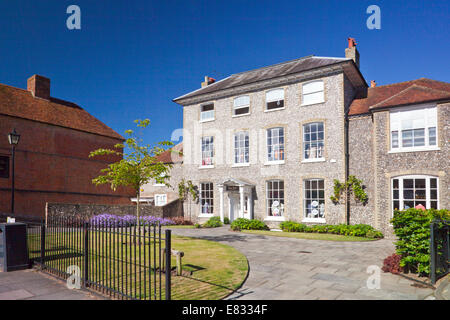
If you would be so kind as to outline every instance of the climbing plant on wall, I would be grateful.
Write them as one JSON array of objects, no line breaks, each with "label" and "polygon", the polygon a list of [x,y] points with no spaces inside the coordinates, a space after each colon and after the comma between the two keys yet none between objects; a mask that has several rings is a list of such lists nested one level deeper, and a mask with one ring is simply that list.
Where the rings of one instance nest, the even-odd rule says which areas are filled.
[{"label": "climbing plant on wall", "polygon": [[356,201],[366,204],[368,200],[368,196],[364,190],[364,188],[362,184],[362,180],[358,179],[353,175],[350,175],[347,181],[343,183],[336,179],[334,179],[334,194],[329,198],[334,202],[332,203],[338,204],[345,200],[345,195],[348,194],[349,196],[353,195]]}]

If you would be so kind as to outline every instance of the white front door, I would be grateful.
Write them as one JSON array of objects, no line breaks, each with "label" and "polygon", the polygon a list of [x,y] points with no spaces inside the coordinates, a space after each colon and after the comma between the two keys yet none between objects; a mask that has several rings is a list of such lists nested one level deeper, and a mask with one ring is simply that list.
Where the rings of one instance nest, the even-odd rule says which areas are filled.
[{"label": "white front door", "polygon": [[229,197],[230,201],[229,202],[229,217],[231,222],[238,218],[242,217],[242,213],[240,213],[240,203],[239,194],[231,194],[230,192]]}]

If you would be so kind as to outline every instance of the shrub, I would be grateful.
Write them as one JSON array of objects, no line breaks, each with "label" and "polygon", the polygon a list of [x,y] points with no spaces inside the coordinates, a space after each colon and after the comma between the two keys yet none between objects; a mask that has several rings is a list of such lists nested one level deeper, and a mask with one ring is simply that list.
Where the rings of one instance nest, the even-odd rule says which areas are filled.
[{"label": "shrub", "polygon": [[230,223],[230,221],[228,217],[224,217],[224,222],[223,223],[227,225],[231,224]]},{"label": "shrub", "polygon": [[193,222],[191,220],[187,220],[183,217],[175,217],[171,218],[168,218],[176,225],[193,225]]},{"label": "shrub", "polygon": [[396,247],[396,253],[402,256],[400,266],[408,272],[418,273],[422,275],[428,275],[430,271],[430,224],[434,219],[441,220],[450,220],[450,210],[445,209],[441,210],[432,209],[426,210],[412,208],[402,211],[394,210],[394,217],[391,221],[394,227],[394,232],[399,240],[395,243]]},{"label": "shrub", "polygon": [[197,228],[201,228],[201,225],[198,223],[197,223],[193,225],[195,226],[193,227]]},{"label": "shrub", "polygon": [[363,224],[351,225],[340,224],[338,225],[318,225],[308,226],[304,224],[299,223],[290,221],[285,221],[280,224],[281,229],[285,232],[296,232],[319,233],[327,233],[341,235],[354,236],[372,238],[383,238],[383,234],[379,231],[375,230],[372,226]]},{"label": "shrub", "polygon": [[397,274],[403,272],[403,268],[400,265],[401,257],[402,256],[395,253],[388,257],[384,260],[382,270],[385,272],[389,272],[395,274]]},{"label": "shrub", "polygon": [[248,230],[269,230],[268,226],[263,222],[259,220],[253,219],[238,218],[231,223],[231,228],[233,231]]},{"label": "shrub", "polygon": [[222,227],[222,223],[219,217],[211,217],[207,222],[203,224],[203,227],[210,228]]}]

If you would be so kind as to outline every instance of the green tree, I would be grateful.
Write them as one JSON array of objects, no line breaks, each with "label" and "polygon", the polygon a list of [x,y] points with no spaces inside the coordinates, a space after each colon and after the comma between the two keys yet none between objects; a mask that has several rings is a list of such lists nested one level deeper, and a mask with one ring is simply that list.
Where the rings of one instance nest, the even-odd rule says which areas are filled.
[{"label": "green tree", "polygon": [[[90,153],[89,157],[116,155],[121,157],[121,160],[110,164],[105,168],[100,171],[104,174],[93,179],[92,182],[96,185],[109,184],[114,191],[120,186],[131,187],[136,194],[137,200],[136,212],[137,224],[140,220],[140,195],[141,187],[154,179],[159,183],[163,183],[169,186],[168,179],[170,178],[169,173],[173,164],[167,164],[157,160],[157,158],[162,152],[166,151],[165,147],[174,145],[168,141],[158,142],[154,147],[148,144],[144,144],[142,139],[132,130],[125,130],[126,138],[124,142],[114,145],[115,150],[109,149],[98,149]],[[141,120],[139,119],[134,121],[141,130],[146,129],[150,124],[150,119]]]},{"label": "green tree", "polygon": [[199,201],[198,200],[198,188],[193,184],[191,180],[186,181],[184,178],[179,182],[178,187],[179,199],[183,202],[187,200],[188,200],[188,206],[189,218],[191,221],[191,199],[195,202]]}]

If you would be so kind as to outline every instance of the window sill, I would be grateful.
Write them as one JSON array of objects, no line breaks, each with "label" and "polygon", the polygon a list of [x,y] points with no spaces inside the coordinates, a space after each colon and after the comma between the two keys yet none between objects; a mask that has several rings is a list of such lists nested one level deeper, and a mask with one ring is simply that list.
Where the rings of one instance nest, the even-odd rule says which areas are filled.
[{"label": "window sill", "polygon": [[283,107],[281,108],[271,109],[269,110],[265,109],[264,112],[267,113],[276,111],[285,110],[286,108],[287,107]]},{"label": "window sill", "polygon": [[326,223],[326,222],[325,218],[305,218],[301,221],[303,222],[308,223]]},{"label": "window sill", "polygon": [[251,114],[249,113],[245,113],[247,114],[233,115],[232,114],[232,118],[237,118],[247,116]]},{"label": "window sill", "polygon": [[304,104],[303,103],[299,106],[310,106],[314,105],[321,104],[325,103],[325,100],[321,101],[312,103]]},{"label": "window sill", "polygon": [[154,187],[164,187],[167,185],[163,184],[153,184]]},{"label": "window sill", "polygon": [[409,149],[403,148],[405,149],[401,149],[395,150],[397,149],[391,149],[389,152],[388,150],[388,154],[399,153],[416,152],[434,151],[437,151],[442,150],[438,147],[428,147],[424,148],[413,148]]},{"label": "window sill", "polygon": [[199,166],[199,169],[209,169],[214,168],[214,165],[206,165],[202,166]]},{"label": "window sill", "polygon": [[233,168],[240,167],[248,167],[251,165],[248,163],[242,163],[238,164],[233,164],[232,166]]},{"label": "window sill", "polygon": [[272,165],[278,165],[285,164],[285,160],[281,160],[279,161],[268,161],[263,164],[267,166]]},{"label": "window sill", "polygon": [[320,162],[324,162],[327,160],[324,158],[319,158],[317,159],[305,159],[300,162],[305,163],[311,163]]},{"label": "window sill", "polygon": [[199,120],[199,123],[203,123],[215,121],[215,119],[209,119],[205,120]]},{"label": "window sill", "polygon": [[197,217],[202,218],[209,218],[215,216],[212,214],[208,214],[202,213]]},{"label": "window sill", "polygon": [[265,218],[264,217],[264,221],[285,221],[285,217],[283,216],[269,216]]}]

